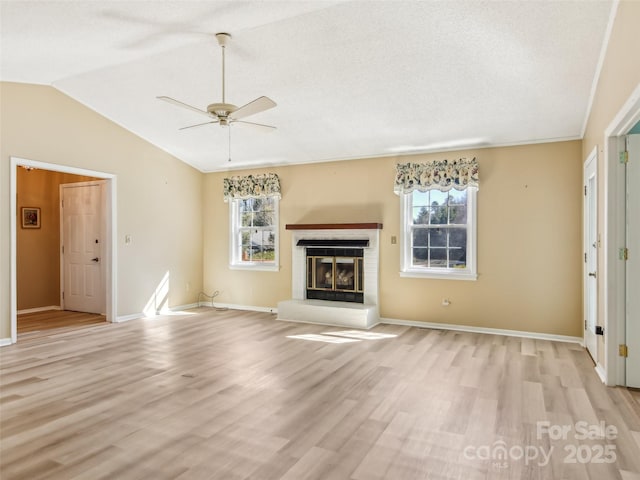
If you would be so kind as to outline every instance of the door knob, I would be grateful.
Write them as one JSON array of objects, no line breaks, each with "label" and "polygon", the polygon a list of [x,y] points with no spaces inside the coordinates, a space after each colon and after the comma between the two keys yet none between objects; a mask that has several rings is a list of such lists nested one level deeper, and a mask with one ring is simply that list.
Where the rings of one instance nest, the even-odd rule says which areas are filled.
[{"label": "door knob", "polygon": [[596,278],[596,272],[589,272],[588,275],[592,277]]},{"label": "door knob", "polygon": [[98,259],[100,258],[96,257],[92,259],[93,262],[97,262],[100,260]]}]

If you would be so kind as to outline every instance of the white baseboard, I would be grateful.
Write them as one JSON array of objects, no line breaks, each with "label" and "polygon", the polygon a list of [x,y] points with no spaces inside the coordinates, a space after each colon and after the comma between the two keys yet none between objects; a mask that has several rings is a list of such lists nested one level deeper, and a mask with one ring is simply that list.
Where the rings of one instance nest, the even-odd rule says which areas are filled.
[{"label": "white baseboard", "polygon": [[11,338],[3,338],[1,339],[0,340],[0,347],[2,347],[12,345],[12,341]]},{"label": "white baseboard", "polygon": [[[123,322],[147,317],[147,315],[143,312],[139,312],[141,313],[137,313],[126,315],[116,317],[116,322],[119,323]],[[169,309],[170,313],[183,311],[199,307],[198,303],[192,303],[188,304],[171,307]],[[163,315],[163,312],[161,312],[156,315]]]},{"label": "white baseboard", "polygon": [[599,377],[603,383],[603,384],[607,385],[607,377],[606,372],[602,365],[599,363],[597,363],[594,369]]},{"label": "white baseboard", "polygon": [[18,315],[23,314],[35,313],[44,311],[57,310],[62,310],[61,306],[57,305],[58,306],[51,306],[39,307],[27,309],[19,310],[16,312]]},{"label": "white baseboard", "polygon": [[169,310],[172,312],[175,312],[198,308],[198,303],[190,303],[192,304],[188,304],[172,307],[171,306]]},{"label": "white baseboard", "polygon": [[[264,307],[258,306],[244,305],[221,303],[215,302],[214,305],[216,307],[226,308],[234,310],[241,310],[261,312],[277,314],[279,310],[275,307]],[[205,303],[207,302],[201,302],[201,306],[206,306]]]},{"label": "white baseboard", "polygon": [[137,319],[145,317],[144,316],[144,315],[141,311],[140,313],[130,314],[129,315],[117,316],[115,320],[115,323],[120,323],[128,321]]},{"label": "white baseboard", "polygon": [[526,338],[564,342],[575,343],[583,346],[583,337],[577,337],[515,330],[498,329],[486,327],[479,327],[463,325],[403,320],[388,318],[380,318],[381,323],[425,328],[449,330],[460,331],[472,333],[479,333],[508,336]]}]

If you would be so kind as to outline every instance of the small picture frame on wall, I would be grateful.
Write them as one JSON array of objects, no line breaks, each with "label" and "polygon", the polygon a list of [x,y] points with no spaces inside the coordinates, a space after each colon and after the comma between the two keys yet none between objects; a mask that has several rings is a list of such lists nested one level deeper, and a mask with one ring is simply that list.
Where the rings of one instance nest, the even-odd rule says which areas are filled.
[{"label": "small picture frame on wall", "polygon": [[21,212],[22,223],[22,228],[36,228],[36,229],[41,227],[41,209],[36,207],[22,207]]}]

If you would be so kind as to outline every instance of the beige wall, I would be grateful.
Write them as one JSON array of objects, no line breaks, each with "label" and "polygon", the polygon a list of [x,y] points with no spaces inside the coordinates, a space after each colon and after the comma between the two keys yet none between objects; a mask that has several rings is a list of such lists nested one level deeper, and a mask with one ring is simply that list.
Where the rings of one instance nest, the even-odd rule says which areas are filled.
[{"label": "beige wall", "polygon": [[[206,291],[220,290],[219,302],[275,308],[278,301],[291,298],[291,233],[284,228],[286,223],[382,222],[384,226],[381,235],[380,281],[381,291],[381,317],[404,320],[447,323],[575,336],[581,336],[581,141],[566,142],[396,158],[383,158],[305,165],[206,175],[204,192],[204,285]],[[458,157],[477,157],[479,161],[481,184],[478,196],[478,281],[462,281],[404,278],[399,277],[399,245],[391,245],[391,236],[400,236],[399,198],[392,193],[396,163]],[[222,201],[222,179],[228,175],[268,172],[276,172],[280,176],[283,192],[280,204],[280,272],[237,271],[228,269],[228,205]],[[440,305],[445,296],[452,304],[445,308]]]},{"label": "beige wall", "polygon": [[[640,2],[623,0],[619,5],[595,94],[583,141],[582,150],[583,161],[596,147],[598,151],[599,207],[599,223],[598,230],[601,238],[605,237],[605,226],[602,221],[604,217],[604,201],[606,192],[604,183],[605,161],[604,155],[605,131],[640,81],[640,61],[638,61],[638,45],[640,45]],[[599,283],[598,288],[598,324],[603,325],[605,284]],[[598,362],[605,366],[603,337],[599,337],[598,354]],[[599,271],[604,271],[604,253],[601,249],[599,253]]]},{"label": "beige wall", "polygon": [[[59,188],[60,184],[93,180],[93,177],[82,176],[42,170],[29,170],[17,168],[17,179],[16,261],[17,269],[17,309],[22,310],[41,307],[60,306],[60,227]],[[21,228],[21,207],[36,207],[41,209],[41,226],[37,229]]]},{"label": "beige wall", "polygon": [[[9,206],[10,156],[109,173],[117,176],[117,297],[117,316],[140,313],[165,274],[169,271],[170,285],[169,304],[174,306],[195,302],[202,283],[202,174],[87,108],[51,87],[0,82],[0,258],[2,269],[0,275],[0,339],[9,338],[10,332],[10,213]],[[125,234],[131,234],[133,242],[129,245],[124,244]]]}]

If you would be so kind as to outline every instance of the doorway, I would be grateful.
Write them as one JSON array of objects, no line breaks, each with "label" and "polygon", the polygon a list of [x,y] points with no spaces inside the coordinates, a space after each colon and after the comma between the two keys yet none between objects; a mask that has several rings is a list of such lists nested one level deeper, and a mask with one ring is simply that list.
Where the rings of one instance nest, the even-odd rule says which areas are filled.
[{"label": "doorway", "polygon": [[583,241],[584,263],[583,273],[585,321],[584,326],[584,338],[585,346],[596,364],[598,360],[597,349],[597,339],[595,331],[597,320],[597,291],[598,287],[597,278],[598,252],[597,229],[597,212],[598,208],[597,197],[597,149],[594,149],[585,162],[583,172],[584,189],[583,220]]},{"label": "doorway", "polygon": [[[14,344],[17,340],[18,290],[17,267],[17,243],[18,231],[23,227],[16,214],[18,203],[18,184],[17,180],[19,168],[34,169],[100,179],[104,182],[104,194],[101,201],[104,212],[104,242],[102,246],[103,255],[101,259],[104,270],[102,287],[104,296],[102,311],[109,322],[115,321],[116,310],[115,306],[116,278],[115,245],[116,179],[115,175],[107,173],[14,157],[11,157],[10,182],[10,210],[12,211],[10,228],[11,244],[11,302],[10,309],[11,331],[11,340]],[[62,300],[59,295],[56,305],[62,306]],[[60,222],[56,226],[59,234],[60,228]],[[59,243],[55,251],[59,255]]]}]

